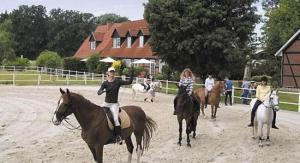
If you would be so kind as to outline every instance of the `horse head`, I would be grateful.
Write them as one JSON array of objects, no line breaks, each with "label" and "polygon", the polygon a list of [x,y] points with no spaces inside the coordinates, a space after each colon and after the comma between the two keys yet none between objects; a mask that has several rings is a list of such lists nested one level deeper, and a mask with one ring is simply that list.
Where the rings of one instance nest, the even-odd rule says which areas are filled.
[{"label": "horse head", "polygon": [[269,105],[270,107],[275,109],[277,112],[279,109],[279,98],[277,94],[278,91],[277,90],[273,90],[270,92],[269,99]]},{"label": "horse head", "polygon": [[177,95],[178,93],[178,95],[187,94],[187,91],[186,90],[189,85],[185,85],[187,86],[183,85],[179,86],[177,83],[176,85],[178,89]]},{"label": "horse head", "polygon": [[[55,124],[53,125],[57,125],[61,124],[62,121],[68,117],[66,116],[68,116],[73,113],[73,107],[72,103],[71,94],[69,90],[67,88],[66,92],[64,91],[60,88],[61,96],[60,100],[58,102],[57,110],[55,111],[56,119],[53,123]],[[62,98],[62,103],[61,101]]]}]

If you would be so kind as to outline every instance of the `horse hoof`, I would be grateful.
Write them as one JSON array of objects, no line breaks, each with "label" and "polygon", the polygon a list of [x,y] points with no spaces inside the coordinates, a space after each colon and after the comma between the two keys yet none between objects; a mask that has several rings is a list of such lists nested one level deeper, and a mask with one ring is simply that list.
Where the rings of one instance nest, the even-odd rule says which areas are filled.
[{"label": "horse hoof", "polygon": [[144,101],[147,101],[147,98],[145,98]]},{"label": "horse hoof", "polygon": [[189,143],[188,142],[187,147],[190,147],[191,149],[191,144]]},{"label": "horse hoof", "polygon": [[195,138],[196,134],[193,134],[192,138],[196,139]]},{"label": "horse hoof", "polygon": [[252,139],[256,139],[256,136],[252,136]]},{"label": "horse hoof", "polygon": [[152,102],[153,102],[152,98],[151,101]]},{"label": "horse hoof", "polygon": [[181,146],[181,142],[176,143],[180,146]]},{"label": "horse hoof", "polygon": [[270,146],[270,140],[267,140],[266,142],[266,146]]},{"label": "horse hoof", "polygon": [[260,142],[259,147],[263,147],[263,144],[261,143]]}]

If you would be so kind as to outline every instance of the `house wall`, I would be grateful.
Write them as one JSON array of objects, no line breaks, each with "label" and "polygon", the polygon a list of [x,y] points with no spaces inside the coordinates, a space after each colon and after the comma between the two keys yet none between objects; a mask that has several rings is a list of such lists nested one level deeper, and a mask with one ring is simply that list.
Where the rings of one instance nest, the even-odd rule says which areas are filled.
[{"label": "house wall", "polygon": [[300,37],[297,39],[284,51],[282,61],[282,86],[285,87],[289,87],[300,88]]}]

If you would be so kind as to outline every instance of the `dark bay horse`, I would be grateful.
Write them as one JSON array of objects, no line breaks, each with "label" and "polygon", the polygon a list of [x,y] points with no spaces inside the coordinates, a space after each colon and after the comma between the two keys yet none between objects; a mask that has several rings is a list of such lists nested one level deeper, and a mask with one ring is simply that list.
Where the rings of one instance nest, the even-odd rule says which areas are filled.
[{"label": "dark bay horse", "polygon": [[174,106],[176,110],[176,113],[179,126],[179,134],[178,145],[182,146],[181,145],[182,135],[182,122],[184,118],[186,122],[187,146],[190,147],[191,147],[189,134],[193,131],[193,138],[195,138],[196,132],[197,121],[199,114],[199,112],[195,110],[192,98],[189,96],[186,90],[187,86],[177,86],[179,90],[175,100],[174,101]]},{"label": "dark bay horse", "polygon": [[[81,134],[82,138],[87,144],[89,148],[93,155],[95,161],[99,163],[103,163],[103,146],[110,143],[113,135],[112,131],[109,128],[105,112],[103,108],[91,102],[80,95],[75,93],[71,93],[67,88],[66,92],[60,89],[62,102],[58,106],[56,113],[56,119],[54,122],[55,125],[59,125],[68,116],[73,113],[75,116],[82,129],[82,133]],[[131,123],[130,128],[122,129],[121,136],[125,142],[129,153],[128,158],[128,162],[131,162],[134,147],[131,138],[133,132],[136,138],[137,148],[137,162],[140,162],[140,157],[144,150],[148,149],[150,141],[152,134],[156,128],[156,124],[150,117],[146,116],[145,112],[141,108],[137,106],[125,106],[121,108],[127,113],[130,118]]]},{"label": "dark bay horse", "polygon": [[[220,95],[222,92],[224,88],[224,82],[222,81],[217,81],[216,83],[208,95],[208,104],[212,105],[211,106],[211,119],[216,119],[217,108],[218,108],[221,99]],[[202,113],[205,118],[204,108],[205,104],[205,88],[199,88],[195,90],[194,93],[200,102],[201,108]]]}]

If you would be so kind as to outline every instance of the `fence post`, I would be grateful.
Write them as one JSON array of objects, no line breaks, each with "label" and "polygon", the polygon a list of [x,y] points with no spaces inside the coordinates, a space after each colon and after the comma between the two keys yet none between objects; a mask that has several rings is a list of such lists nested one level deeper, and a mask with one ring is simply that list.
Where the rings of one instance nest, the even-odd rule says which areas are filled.
[{"label": "fence post", "polygon": [[86,72],[84,72],[84,77],[85,85],[87,85],[87,79]]},{"label": "fence post", "polygon": [[41,75],[39,72],[38,79],[38,85],[40,85]]},{"label": "fence post", "polygon": [[168,94],[168,80],[166,80],[166,94]]},{"label": "fence post", "polygon": [[231,100],[232,104],[234,104],[235,92],[235,87],[233,85],[232,90],[232,102]]},{"label": "fence post", "polygon": [[67,73],[66,78],[67,85],[69,85],[69,75]]},{"label": "fence post", "polygon": [[299,96],[298,103],[298,112],[300,112],[300,90],[298,96]]},{"label": "fence post", "polygon": [[13,74],[13,86],[15,86],[15,71]]},{"label": "fence post", "polygon": [[101,83],[105,82],[104,81],[104,76],[106,75],[102,74],[100,75],[102,75],[102,79]]},{"label": "fence post", "polygon": [[92,80],[94,80],[94,73],[92,73]]},{"label": "fence post", "polygon": [[78,78],[78,72],[76,70],[76,81]]}]

